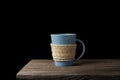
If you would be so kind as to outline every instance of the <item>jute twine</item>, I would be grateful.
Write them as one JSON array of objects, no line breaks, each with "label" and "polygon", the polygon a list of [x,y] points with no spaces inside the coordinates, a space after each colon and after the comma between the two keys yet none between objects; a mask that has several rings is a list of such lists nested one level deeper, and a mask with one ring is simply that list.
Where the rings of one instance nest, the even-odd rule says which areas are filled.
[{"label": "jute twine", "polygon": [[58,61],[65,61],[74,60],[75,58],[76,50],[76,46],[78,45],[74,44],[67,44],[63,45],[51,44],[51,48],[53,60]]}]

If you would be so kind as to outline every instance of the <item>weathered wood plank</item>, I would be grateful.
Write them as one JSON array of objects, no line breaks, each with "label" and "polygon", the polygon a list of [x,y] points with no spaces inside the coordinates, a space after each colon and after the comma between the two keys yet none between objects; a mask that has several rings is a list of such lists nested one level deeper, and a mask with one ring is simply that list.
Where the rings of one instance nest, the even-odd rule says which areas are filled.
[{"label": "weathered wood plank", "polygon": [[120,80],[120,60],[118,59],[82,59],[77,62],[72,66],[66,67],[56,67],[54,64],[53,60],[46,60],[34,59],[32,60],[26,65],[17,73],[16,78],[19,80]]}]

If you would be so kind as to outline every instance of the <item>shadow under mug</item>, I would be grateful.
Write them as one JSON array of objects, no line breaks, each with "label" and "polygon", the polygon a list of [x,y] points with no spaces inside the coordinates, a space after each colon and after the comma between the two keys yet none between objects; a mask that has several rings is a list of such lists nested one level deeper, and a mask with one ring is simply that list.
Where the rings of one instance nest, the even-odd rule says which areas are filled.
[{"label": "shadow under mug", "polygon": [[[82,53],[81,54],[77,59],[73,60],[61,60],[63,61],[59,60],[55,60],[55,65],[58,66],[72,66],[74,62],[80,59],[80,57],[81,59],[85,52],[85,45],[83,41],[79,39],[76,39],[76,34],[74,33],[61,33],[59,34],[51,34],[51,44],[60,45],[65,45],[74,44],[78,44],[75,42],[80,42],[82,45]],[[51,47],[52,49],[52,46]]]}]

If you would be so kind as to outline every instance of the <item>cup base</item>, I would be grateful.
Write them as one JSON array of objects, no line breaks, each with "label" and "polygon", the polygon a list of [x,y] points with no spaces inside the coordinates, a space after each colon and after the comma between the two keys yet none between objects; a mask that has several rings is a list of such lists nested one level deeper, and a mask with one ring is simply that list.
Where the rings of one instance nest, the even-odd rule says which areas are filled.
[{"label": "cup base", "polygon": [[73,65],[73,61],[55,61],[55,66],[72,66]]}]

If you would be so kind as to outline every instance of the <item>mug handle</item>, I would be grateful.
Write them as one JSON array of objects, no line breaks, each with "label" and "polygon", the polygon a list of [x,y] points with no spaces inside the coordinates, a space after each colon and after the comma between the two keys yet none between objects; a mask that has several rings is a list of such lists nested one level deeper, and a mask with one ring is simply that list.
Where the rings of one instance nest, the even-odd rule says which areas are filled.
[{"label": "mug handle", "polygon": [[82,51],[81,55],[75,60],[75,61],[80,59],[80,57],[81,59],[85,52],[85,45],[83,41],[79,39],[76,39],[76,42],[80,42],[81,43],[83,48]]}]

